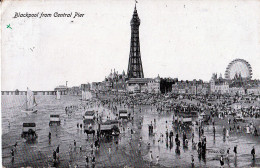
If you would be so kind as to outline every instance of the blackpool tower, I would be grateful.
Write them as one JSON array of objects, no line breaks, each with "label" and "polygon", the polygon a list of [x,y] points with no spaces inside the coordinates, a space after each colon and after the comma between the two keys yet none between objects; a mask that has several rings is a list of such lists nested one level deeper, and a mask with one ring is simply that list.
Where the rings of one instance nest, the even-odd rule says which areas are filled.
[{"label": "blackpool tower", "polygon": [[144,78],[143,70],[142,65],[140,50],[139,32],[140,20],[135,6],[134,12],[130,23],[131,25],[131,34],[130,51],[129,58],[128,69],[127,74],[129,79],[134,78]]}]

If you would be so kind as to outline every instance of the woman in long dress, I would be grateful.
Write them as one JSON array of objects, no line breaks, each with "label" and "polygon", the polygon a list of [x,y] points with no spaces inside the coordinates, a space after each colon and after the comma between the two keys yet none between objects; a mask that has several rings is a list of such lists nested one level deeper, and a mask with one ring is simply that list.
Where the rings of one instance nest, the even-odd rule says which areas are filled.
[{"label": "woman in long dress", "polygon": [[223,156],[221,156],[220,161],[221,168],[225,165],[224,164]]},{"label": "woman in long dress", "polygon": [[246,133],[250,134],[248,133],[250,133],[250,129],[248,125],[246,127]]},{"label": "woman in long dress", "polygon": [[226,133],[226,137],[229,138],[229,130],[227,128]]}]

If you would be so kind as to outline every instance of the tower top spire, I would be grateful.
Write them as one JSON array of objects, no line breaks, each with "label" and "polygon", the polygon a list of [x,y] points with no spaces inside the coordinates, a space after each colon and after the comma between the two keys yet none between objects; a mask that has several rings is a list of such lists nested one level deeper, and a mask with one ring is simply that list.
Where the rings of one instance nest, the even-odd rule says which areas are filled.
[{"label": "tower top spire", "polygon": [[139,26],[140,24],[140,19],[139,19],[137,11],[136,6],[137,1],[136,1],[134,10],[131,22],[131,25],[134,25]]},{"label": "tower top spire", "polygon": [[135,1],[134,13],[137,13],[137,8],[136,7],[137,1]]}]

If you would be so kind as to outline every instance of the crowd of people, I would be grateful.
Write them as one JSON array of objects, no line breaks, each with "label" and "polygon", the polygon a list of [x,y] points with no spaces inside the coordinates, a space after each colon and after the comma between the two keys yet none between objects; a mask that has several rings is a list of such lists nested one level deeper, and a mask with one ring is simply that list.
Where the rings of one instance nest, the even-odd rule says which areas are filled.
[{"label": "crowd of people", "polygon": [[[133,96],[113,97],[115,98],[105,100],[103,104],[109,104],[109,106],[116,107],[116,105],[125,107],[130,108],[136,105],[149,105],[156,108],[159,113],[168,107],[170,108],[169,112],[177,112],[182,111],[189,113],[195,111],[199,113],[203,112],[207,112],[213,129],[214,137],[216,133],[215,122],[214,118],[217,117],[223,121],[227,121],[228,128],[225,126],[223,126],[223,134],[225,138],[229,138],[231,132],[239,132],[250,133],[258,137],[258,130],[256,125],[252,122],[247,125],[245,125],[239,121],[237,119],[234,115],[234,109],[227,105],[227,98],[221,98],[216,96],[210,98],[210,104],[207,98],[203,99],[207,101],[203,101],[201,98],[192,97],[188,96],[183,98],[179,101],[173,101],[174,99],[171,100],[172,97],[165,98],[161,95],[142,95],[138,96]],[[198,129],[200,137],[197,144],[192,137],[192,146],[196,149],[196,143],[199,156],[205,156],[207,150],[206,146],[207,142],[206,140],[206,136],[203,136],[204,132],[203,125],[199,125]],[[259,107],[251,106],[248,108],[242,108],[238,111],[243,113],[241,114],[246,117],[248,116],[257,118],[259,114]],[[169,144],[173,143],[172,142],[173,131],[168,132],[166,129],[165,137],[169,138]],[[155,135],[154,130],[153,131],[154,125],[152,123],[148,125],[148,130],[150,135]],[[188,142],[184,131],[183,133],[185,136],[183,136],[183,146],[185,147]],[[176,146],[179,147],[178,132],[175,139]],[[251,152],[253,158],[255,158],[255,149],[253,148]],[[221,165],[224,165],[224,160],[222,155],[220,158]],[[194,102],[191,103],[183,101],[181,101],[187,99]],[[234,103],[243,98],[237,98],[232,102]],[[237,146],[234,146],[234,153],[238,152],[237,151]],[[164,136],[160,134],[160,139]],[[229,148],[226,153],[229,154]],[[231,125],[231,117],[233,122]],[[194,162],[194,157],[192,157],[193,162]],[[152,101],[156,99],[158,101]],[[194,138],[194,133],[192,133],[192,134]],[[178,153],[178,148],[176,150]],[[149,153],[152,155],[152,152]]]}]

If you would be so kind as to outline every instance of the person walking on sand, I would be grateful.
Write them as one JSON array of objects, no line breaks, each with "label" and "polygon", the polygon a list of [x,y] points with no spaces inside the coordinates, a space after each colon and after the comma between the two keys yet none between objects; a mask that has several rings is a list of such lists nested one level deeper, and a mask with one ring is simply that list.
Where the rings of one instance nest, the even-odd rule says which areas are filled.
[{"label": "person walking on sand", "polygon": [[228,159],[229,158],[229,154],[230,148],[228,148],[227,151],[226,158]]},{"label": "person walking on sand", "polygon": [[92,165],[95,165],[95,156],[93,156],[92,159]]},{"label": "person walking on sand", "polygon": [[109,150],[108,151],[110,156],[111,154],[111,148],[109,146]]},{"label": "person walking on sand", "polygon": [[11,151],[12,160],[14,160],[14,150],[12,148]]},{"label": "person walking on sand", "polygon": [[229,130],[227,128],[226,133],[226,137],[229,138]]},{"label": "person walking on sand", "polygon": [[195,156],[191,155],[191,166],[194,167],[194,157]]},{"label": "person walking on sand", "polygon": [[152,150],[151,152],[150,150],[150,162],[154,161],[153,160]]},{"label": "person walking on sand", "polygon": [[224,164],[223,156],[220,157],[220,162],[221,168],[225,165]]},{"label": "person walking on sand", "polygon": [[56,149],[57,159],[59,159],[59,144]]},{"label": "person walking on sand", "polygon": [[254,145],[251,151],[252,159],[253,160],[255,160],[255,150]]},{"label": "person walking on sand", "polygon": [[53,162],[56,162],[56,152],[57,151],[53,150]]},{"label": "person walking on sand", "polygon": [[233,150],[236,156],[237,152],[237,145],[235,145],[234,148],[234,150]]},{"label": "person walking on sand", "polygon": [[49,132],[49,141],[51,138],[51,132]]},{"label": "person walking on sand", "polygon": [[69,153],[73,152],[72,151],[72,145],[70,143],[69,148]]},{"label": "person walking on sand", "polygon": [[87,155],[86,157],[86,167],[88,167],[89,161],[89,159]]}]

